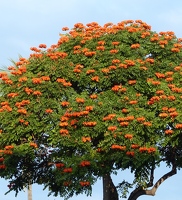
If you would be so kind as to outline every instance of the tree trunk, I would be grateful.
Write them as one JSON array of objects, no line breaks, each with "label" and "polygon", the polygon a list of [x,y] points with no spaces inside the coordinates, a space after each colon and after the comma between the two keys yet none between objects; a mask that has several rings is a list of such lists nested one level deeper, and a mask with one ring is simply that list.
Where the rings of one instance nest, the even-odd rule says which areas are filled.
[{"label": "tree trunk", "polygon": [[28,200],[32,200],[32,185],[31,184],[27,186],[29,187],[27,188],[28,190]]},{"label": "tree trunk", "polygon": [[110,174],[107,174],[103,176],[103,200],[119,200],[118,195],[118,193],[116,189],[115,185],[114,185],[112,180]]}]

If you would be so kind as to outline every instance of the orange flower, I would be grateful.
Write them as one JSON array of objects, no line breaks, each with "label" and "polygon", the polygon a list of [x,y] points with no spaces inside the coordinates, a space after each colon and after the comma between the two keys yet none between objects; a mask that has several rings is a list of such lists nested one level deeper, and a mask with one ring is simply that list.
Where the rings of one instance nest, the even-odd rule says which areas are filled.
[{"label": "orange flower", "polygon": [[180,49],[178,48],[171,48],[171,51],[176,53],[180,52]]},{"label": "orange flower", "polygon": [[34,91],[33,94],[33,95],[38,96],[43,94],[41,92],[37,90],[38,91]]},{"label": "orange flower", "polygon": [[60,131],[59,131],[61,135],[68,135],[69,133],[70,132],[66,129],[60,129]]},{"label": "orange flower", "polygon": [[117,64],[121,62],[119,59],[114,59],[113,61],[112,59],[112,64]]},{"label": "orange flower", "polygon": [[167,96],[168,100],[173,101],[176,99],[175,96],[168,96],[168,98]]},{"label": "orange flower", "polygon": [[32,93],[33,91],[33,90],[27,87],[23,90],[28,94],[28,95]]},{"label": "orange flower", "polygon": [[132,151],[128,151],[127,153],[126,151],[126,155],[133,157],[135,154],[136,153]]},{"label": "orange flower", "polygon": [[89,69],[91,70],[87,70],[86,74],[91,74],[95,72],[95,70],[93,69]]},{"label": "orange flower", "polygon": [[161,73],[157,73],[159,72],[155,73],[156,77],[159,78],[165,78],[165,74]]},{"label": "orange flower", "polygon": [[133,44],[131,45],[131,49],[136,49],[140,47],[140,44],[136,43],[138,44]]},{"label": "orange flower", "polygon": [[82,142],[91,142],[91,137],[82,137]]},{"label": "orange flower", "polygon": [[129,112],[128,109],[124,108],[122,109],[122,113],[128,113]]},{"label": "orange flower", "polygon": [[[109,51],[111,52],[109,53],[114,54],[116,53],[120,50],[116,49],[113,49]],[[114,62],[116,63],[115,60]]]},{"label": "orange flower", "polygon": [[120,125],[125,127],[129,125],[129,122],[120,122]]},{"label": "orange flower", "polygon": [[42,82],[41,78],[32,78],[32,82],[35,84],[41,84]]},{"label": "orange flower", "polygon": [[91,99],[96,99],[97,97],[97,95],[95,94],[93,94],[91,95],[90,96]]},{"label": "orange flower", "polygon": [[165,130],[165,134],[168,135],[174,134],[172,133],[175,131],[168,129],[170,130]]},{"label": "orange flower", "polygon": [[30,142],[30,146],[36,148],[38,148],[38,145],[36,143],[32,142]]},{"label": "orange flower", "polygon": [[52,113],[53,111],[53,110],[49,108],[50,109],[46,109],[45,112],[48,113]]},{"label": "orange flower", "polygon": [[140,146],[136,144],[132,144],[131,147],[133,149],[138,149],[139,147]]},{"label": "orange flower", "polygon": [[164,118],[168,117],[168,114],[166,113],[161,113],[160,112],[159,117]]},{"label": "orange flower", "polygon": [[85,109],[87,111],[92,111],[93,110],[93,106],[86,106]]},{"label": "orange flower", "polygon": [[137,100],[133,100],[128,103],[132,105],[139,103],[138,102]]},{"label": "orange flower", "polygon": [[18,109],[17,111],[18,113],[26,115],[27,114],[27,110],[25,109]]},{"label": "orange flower", "polygon": [[124,151],[126,148],[126,146],[116,145],[118,144],[113,144],[111,147],[111,149],[114,149]]},{"label": "orange flower", "polygon": [[13,98],[19,95],[17,94],[19,93],[10,93],[8,94],[7,95],[7,96]]},{"label": "orange flower", "polygon": [[68,126],[68,123],[66,122],[60,122],[59,126],[64,127]]},{"label": "orange flower", "polygon": [[64,171],[62,172],[67,173],[72,173],[73,169],[71,168],[66,168],[62,170]]},{"label": "orange flower", "polygon": [[117,126],[109,126],[108,129],[109,131],[113,131],[117,130]]},{"label": "orange flower", "polygon": [[132,139],[133,138],[133,134],[126,134],[123,136],[127,139]]},{"label": "orange flower", "polygon": [[64,167],[64,164],[62,163],[55,163],[55,166],[58,168]]},{"label": "orange flower", "polygon": [[83,122],[83,125],[88,127],[92,127],[96,126],[97,122],[93,121],[89,121],[87,122]]},{"label": "orange flower", "polygon": [[112,45],[119,45],[120,42],[116,41],[114,41],[113,40]]},{"label": "orange flower", "polygon": [[81,161],[79,165],[82,167],[86,167],[91,165],[90,161],[84,160],[86,161]]},{"label": "orange flower", "polygon": [[50,81],[50,77],[48,76],[43,76],[40,78],[44,81]]},{"label": "orange flower", "polygon": [[152,126],[152,123],[150,122],[143,122],[143,125],[146,126]]},{"label": "orange flower", "polygon": [[152,147],[149,147],[147,150],[148,153],[155,153],[156,152],[156,148]]},{"label": "orange flower", "polygon": [[98,50],[103,51],[105,50],[105,47],[103,46],[99,46],[95,48]]},{"label": "orange flower", "polygon": [[21,82],[26,82],[28,78],[24,76],[24,77],[19,78],[18,81]]},{"label": "orange flower", "polygon": [[175,128],[178,129],[182,129],[182,124],[179,123],[175,125]]},{"label": "orange flower", "polygon": [[76,102],[79,103],[84,103],[86,101],[82,98],[76,98]]},{"label": "orange flower", "polygon": [[145,121],[145,117],[139,117],[135,119],[137,120],[137,121],[141,123],[141,122]]},{"label": "orange flower", "polygon": [[61,102],[61,106],[66,107],[67,107],[70,103],[66,101],[62,101],[64,102]]},{"label": "orange flower", "polygon": [[130,85],[132,85],[136,84],[136,80],[129,80],[128,83]]},{"label": "orange flower", "polygon": [[80,185],[83,187],[89,186],[90,184],[90,182],[88,181],[80,181]]},{"label": "orange flower", "polygon": [[95,76],[91,78],[92,81],[99,82],[99,76]]},{"label": "orange flower", "polygon": [[39,48],[47,48],[47,45],[45,44],[41,44],[40,43]]},{"label": "orange flower", "polygon": [[68,27],[64,27],[63,26],[62,31],[68,31],[70,29]]}]

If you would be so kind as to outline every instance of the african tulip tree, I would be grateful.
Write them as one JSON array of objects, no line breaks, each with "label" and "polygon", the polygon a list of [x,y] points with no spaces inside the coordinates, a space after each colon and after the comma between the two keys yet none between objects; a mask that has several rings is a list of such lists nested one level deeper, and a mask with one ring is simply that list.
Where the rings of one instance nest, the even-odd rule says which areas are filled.
[{"label": "african tulip tree", "polygon": [[[79,23],[74,25],[70,32],[66,26],[63,30],[68,32],[61,36],[57,44],[48,48],[43,43],[37,48],[30,48],[33,52],[28,59],[22,58],[12,66],[9,66],[9,73],[1,73],[0,122],[1,133],[0,138],[0,176],[11,180],[9,189],[17,192],[30,183],[40,183],[48,187],[53,194],[68,197],[82,193],[91,194],[91,187],[99,177],[103,177],[103,200],[119,200],[118,190],[122,191],[121,195],[125,196],[127,187],[136,187],[127,199],[136,200],[141,194],[154,195],[161,182],[176,173],[176,169],[182,167],[182,125],[181,104],[182,95],[181,81],[182,65],[181,40],[176,37],[173,32],[163,32],[157,33],[152,31],[150,26],[139,20],[134,21],[128,20],[114,25],[110,23],[101,26],[94,22],[86,25]],[[112,181],[111,174],[120,171],[124,171],[129,168],[136,178],[130,185],[126,180],[120,182],[116,187]],[[165,162],[172,170],[155,183],[153,177],[155,168],[161,162]]]}]

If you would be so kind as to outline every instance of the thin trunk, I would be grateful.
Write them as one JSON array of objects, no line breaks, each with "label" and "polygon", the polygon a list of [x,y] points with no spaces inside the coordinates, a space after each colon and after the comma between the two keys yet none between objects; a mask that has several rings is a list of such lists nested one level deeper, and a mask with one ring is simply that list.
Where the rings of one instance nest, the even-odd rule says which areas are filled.
[{"label": "thin trunk", "polygon": [[29,187],[27,188],[28,190],[28,200],[32,200],[32,185],[31,184],[27,186]]},{"label": "thin trunk", "polygon": [[114,185],[112,180],[110,174],[107,174],[103,176],[103,200],[119,200],[118,195],[117,189],[116,189],[115,185]]}]

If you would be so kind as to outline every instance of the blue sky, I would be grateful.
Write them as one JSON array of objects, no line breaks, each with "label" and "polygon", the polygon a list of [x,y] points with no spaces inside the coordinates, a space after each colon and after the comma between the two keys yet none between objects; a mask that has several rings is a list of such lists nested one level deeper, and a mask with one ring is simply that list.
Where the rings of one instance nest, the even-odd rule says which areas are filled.
[{"label": "blue sky", "polygon": [[[87,23],[95,21],[102,25],[105,23],[110,22],[117,23],[123,20],[130,19],[140,19],[151,25],[153,31],[174,31],[178,37],[182,37],[182,0],[176,0],[171,1],[163,0],[155,0],[151,1],[143,0],[50,0],[0,0],[0,68],[2,69],[12,64],[9,60],[17,60],[19,56],[28,57],[30,53],[30,47],[37,46],[41,43],[44,43],[48,45],[56,44],[62,27],[67,26],[71,28],[77,22]],[[163,199],[168,200],[174,199],[177,200],[181,200],[181,189],[182,189],[180,177],[182,177],[182,172],[179,171],[177,175],[169,179],[161,185],[157,192],[155,197],[145,196],[139,198],[139,200],[159,200]],[[1,200],[23,200],[27,199],[27,192],[21,192],[16,199],[13,192],[5,196],[3,195],[7,190],[8,182],[0,179],[0,192]],[[47,197],[47,191],[43,191],[41,186],[33,185],[33,200],[43,199],[46,200],[61,200],[63,198]],[[101,181],[99,181],[94,187],[92,197],[86,199],[91,200],[102,200],[102,188]],[[115,177],[116,182],[126,176],[130,176],[128,172]],[[163,165],[156,175],[158,176],[168,169]],[[72,200],[82,200],[87,197],[81,195],[77,197],[72,198]]]}]

